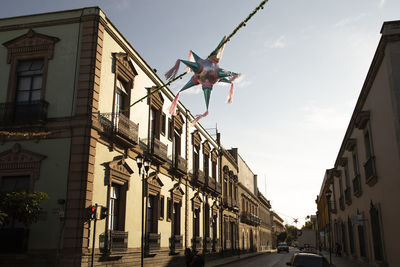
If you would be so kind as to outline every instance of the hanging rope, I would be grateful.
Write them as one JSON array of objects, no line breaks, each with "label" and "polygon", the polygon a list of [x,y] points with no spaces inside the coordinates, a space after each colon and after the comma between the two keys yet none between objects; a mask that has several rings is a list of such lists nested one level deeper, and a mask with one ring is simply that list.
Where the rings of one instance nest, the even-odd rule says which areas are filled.
[{"label": "hanging rope", "polygon": [[[263,9],[264,5],[268,2],[268,0],[264,0],[240,23],[224,41],[220,43],[216,50],[217,50],[227,43],[242,27],[245,27],[247,22],[261,9]],[[150,96],[159,91],[163,88],[170,85],[170,84],[179,79],[180,79],[188,73],[186,72],[185,72],[170,80],[168,83],[161,86],[155,89],[151,92],[145,96],[136,101],[127,108],[121,111],[126,111],[131,107],[145,99]],[[212,52],[210,55],[211,56]]]}]

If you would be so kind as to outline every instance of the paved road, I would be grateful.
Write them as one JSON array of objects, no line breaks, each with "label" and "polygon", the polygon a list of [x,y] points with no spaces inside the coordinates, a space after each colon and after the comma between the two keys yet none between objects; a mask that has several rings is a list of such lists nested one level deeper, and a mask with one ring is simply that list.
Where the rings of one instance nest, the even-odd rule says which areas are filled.
[{"label": "paved road", "polygon": [[[286,263],[290,261],[291,258],[294,253],[300,250],[291,247],[289,253],[284,252],[278,253],[275,252],[258,256],[248,258],[248,259],[239,260],[233,263],[227,264],[223,266],[234,267],[282,267],[287,266]],[[344,257],[337,257],[332,254],[332,263],[337,267],[372,267],[371,265],[359,263],[354,262],[349,260]],[[329,260],[329,254],[325,250],[322,254]]]},{"label": "paved road", "polygon": [[289,262],[293,254],[298,251],[297,249],[293,249],[291,248],[289,252],[290,253],[285,252],[277,253],[276,252],[259,256],[254,257],[247,259],[238,261],[235,263],[231,263],[225,266],[234,267],[253,267],[257,266],[262,267],[278,267],[287,266],[285,262]]}]

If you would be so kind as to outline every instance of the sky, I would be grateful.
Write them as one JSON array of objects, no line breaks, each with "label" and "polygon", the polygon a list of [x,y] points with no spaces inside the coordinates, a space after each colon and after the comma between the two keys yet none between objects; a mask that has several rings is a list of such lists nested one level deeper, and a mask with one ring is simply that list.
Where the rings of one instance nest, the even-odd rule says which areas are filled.
[{"label": "sky", "polygon": [[[225,84],[215,86],[212,92],[209,111],[210,115],[201,121],[203,127],[215,133],[215,127],[221,134],[221,142],[226,149],[237,147],[240,154],[254,173],[258,175],[258,188],[271,201],[272,207],[287,223],[296,225],[293,219],[299,219],[298,228],[303,224],[307,215],[316,214],[315,200],[320,190],[325,171],[333,166],[358,97],[380,38],[380,30],[384,21],[400,20],[400,0],[340,0],[332,1],[310,0],[270,0],[226,45],[220,64],[222,68],[242,74],[241,78],[235,81],[235,93],[232,105],[226,103],[230,86]],[[262,0],[204,0],[200,1],[182,0],[70,0],[66,1],[50,0],[1,0],[0,18],[94,6],[99,6],[145,61],[164,79],[163,74],[172,67],[177,59],[186,59],[190,50],[205,58],[218,44],[223,37],[230,34]],[[180,100],[194,115],[204,113],[205,107],[201,87],[195,87],[181,94]],[[186,83],[190,76],[189,74],[169,87],[175,93]]]}]

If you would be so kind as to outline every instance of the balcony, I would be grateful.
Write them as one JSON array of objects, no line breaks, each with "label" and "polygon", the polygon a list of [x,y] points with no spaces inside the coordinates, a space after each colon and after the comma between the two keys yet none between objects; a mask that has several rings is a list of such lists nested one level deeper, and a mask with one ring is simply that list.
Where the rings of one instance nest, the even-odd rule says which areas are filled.
[{"label": "balcony", "polygon": [[351,205],[352,201],[351,196],[351,188],[349,187],[348,186],[345,190],[345,201],[347,205]]},{"label": "balcony", "polygon": [[339,198],[339,205],[341,210],[343,211],[345,208],[344,198],[342,194]]},{"label": "balcony", "polygon": [[133,122],[127,117],[121,113],[102,113],[98,112],[98,120],[103,127],[105,133],[111,136],[116,137],[123,141],[127,141],[134,144],[138,144],[138,125]]},{"label": "balcony", "polygon": [[223,203],[225,207],[232,207],[232,199],[230,197],[224,196],[222,200],[223,200]]},{"label": "balcony", "polygon": [[16,102],[0,103],[0,126],[7,126],[23,124],[37,124],[35,123],[44,124],[47,120],[48,102],[41,100],[36,101],[26,102]]},{"label": "balcony", "polygon": [[200,237],[194,237],[191,239],[193,251],[194,250],[198,251],[197,250],[202,248],[202,238]]},{"label": "balcony", "polygon": [[152,162],[154,162],[157,164],[162,164],[167,161],[168,157],[167,154],[167,150],[168,148],[166,144],[162,143],[159,139],[155,138],[150,138],[152,139],[143,139],[143,141],[148,147],[148,153],[152,160]]},{"label": "balcony", "polygon": [[193,176],[193,182],[196,184],[200,186],[203,186],[205,184],[205,180],[203,171],[199,170],[195,170]]},{"label": "balcony", "polygon": [[215,192],[216,190],[216,183],[215,178],[209,176],[207,177],[206,178],[206,187],[205,189],[211,192]]},{"label": "balcony", "polygon": [[203,250],[210,251],[212,250],[212,241],[210,237],[205,237],[204,241],[204,245]]},{"label": "balcony", "polygon": [[161,234],[153,233],[147,233],[146,238],[146,252],[149,253],[153,252],[153,251],[161,249],[160,248],[160,244]]},{"label": "balcony", "polygon": [[370,186],[373,186],[377,181],[376,169],[375,164],[375,157],[371,156],[364,165],[365,175],[366,179],[366,183]]},{"label": "balcony", "polygon": [[172,163],[172,170],[176,173],[180,175],[184,175],[186,174],[186,170],[187,166],[186,159],[178,155],[175,155],[174,159]]},{"label": "balcony", "polygon": [[216,238],[212,240],[212,251],[215,252],[218,250],[219,250],[220,246],[220,244],[219,239]]},{"label": "balcony", "polygon": [[261,222],[260,218],[257,216],[249,212],[242,212],[240,218],[241,222],[244,223],[255,226],[258,226]]},{"label": "balcony", "polygon": [[170,247],[171,251],[175,252],[175,250],[178,250],[183,248],[183,237],[180,235],[175,235],[170,238]]},{"label": "balcony", "polygon": [[356,197],[360,197],[362,194],[361,183],[360,179],[360,175],[359,174],[353,179],[352,183],[353,181],[353,193]]},{"label": "balcony", "polygon": [[216,189],[217,193],[221,194],[222,192],[222,187],[221,183],[217,182],[216,183]]},{"label": "balcony", "polygon": [[126,251],[128,247],[128,232],[112,230],[110,231],[109,232],[109,251],[112,252],[117,252]]}]

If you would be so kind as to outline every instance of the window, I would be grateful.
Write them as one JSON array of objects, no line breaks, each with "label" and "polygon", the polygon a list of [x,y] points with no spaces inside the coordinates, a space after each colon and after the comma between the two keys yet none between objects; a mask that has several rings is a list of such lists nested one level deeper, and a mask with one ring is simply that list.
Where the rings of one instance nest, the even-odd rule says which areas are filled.
[{"label": "window", "polygon": [[193,146],[193,171],[195,175],[198,172],[199,168],[199,147],[197,146]]},{"label": "window", "polygon": [[176,156],[180,156],[181,154],[181,137],[180,133],[176,130],[174,130],[174,137],[173,141],[174,155]]},{"label": "window", "polygon": [[171,140],[172,140],[173,136],[174,128],[173,122],[169,117],[168,122],[168,139]]},{"label": "window", "polygon": [[212,161],[212,179],[213,177],[216,181],[217,179],[217,163],[216,161]]},{"label": "window", "polygon": [[173,234],[176,235],[180,235],[181,221],[181,202],[174,202],[173,205],[173,211],[172,209],[173,217]]},{"label": "window", "polygon": [[348,169],[348,164],[346,163],[344,167],[344,171],[346,186],[346,188],[349,188],[350,186],[350,181]]},{"label": "window", "polygon": [[366,158],[368,160],[373,155],[371,142],[370,135],[369,131],[367,129],[364,134],[364,142],[365,146]]},{"label": "window", "polygon": [[28,175],[24,175],[20,176],[7,176],[1,177],[1,185],[0,192],[4,193],[13,192],[29,192],[29,188],[30,188],[29,184],[30,180],[30,176]]},{"label": "window", "polygon": [[203,163],[204,175],[207,179],[209,176],[209,156],[207,154],[203,154]]},{"label": "window", "polygon": [[382,261],[384,260],[383,255],[383,248],[382,244],[383,244],[382,240],[381,227],[380,216],[378,208],[373,204],[371,203],[370,211],[371,225],[372,230],[373,244],[374,256],[376,260]]},{"label": "window", "polygon": [[165,136],[166,130],[166,114],[164,113],[162,113],[161,118],[161,131],[160,131],[163,136]]},{"label": "window", "polygon": [[157,222],[159,218],[158,213],[157,203],[158,201],[157,196],[153,195],[149,195],[148,197],[147,208],[147,233],[158,233],[158,224]]},{"label": "window", "polygon": [[172,219],[172,199],[168,197],[167,200],[167,221],[171,221]]},{"label": "window", "polygon": [[159,124],[160,126],[159,119],[159,112],[157,109],[153,108],[151,108],[150,111],[150,136],[151,140],[156,139],[160,140],[159,139],[160,137],[160,133]]},{"label": "window", "polygon": [[43,59],[38,59],[36,60],[22,61],[18,62],[17,69],[17,87],[15,101],[18,102],[26,102],[31,103],[35,101],[40,100],[41,96],[42,83],[43,75]]},{"label": "window", "polygon": [[365,242],[364,227],[362,225],[358,225],[357,227],[358,231],[359,240],[360,256],[362,257],[366,257],[366,249]]},{"label": "window", "polygon": [[119,78],[116,81],[115,100],[114,110],[115,114],[123,113],[125,116],[129,117],[129,112],[125,111],[129,106],[129,100],[128,102],[129,96],[128,91],[128,86],[126,82]]},{"label": "window", "polygon": [[109,211],[109,230],[121,230],[120,227],[120,207],[121,189],[120,185],[112,184],[110,190]]},{"label": "window", "polygon": [[193,236],[195,237],[199,237],[200,235],[200,210],[199,208],[195,208],[193,212]]},{"label": "window", "polygon": [[359,171],[358,158],[357,154],[356,147],[352,150],[352,154],[353,168],[354,176],[355,176],[359,175]]},{"label": "window", "polygon": [[349,236],[350,250],[351,254],[354,254],[354,241],[353,230],[351,220],[349,216],[348,218],[348,232]]},{"label": "window", "polygon": [[210,237],[210,209],[208,204],[205,205],[204,214],[204,237]]},{"label": "window", "polygon": [[162,220],[164,219],[164,197],[162,194],[160,197],[160,210],[159,219]]}]

